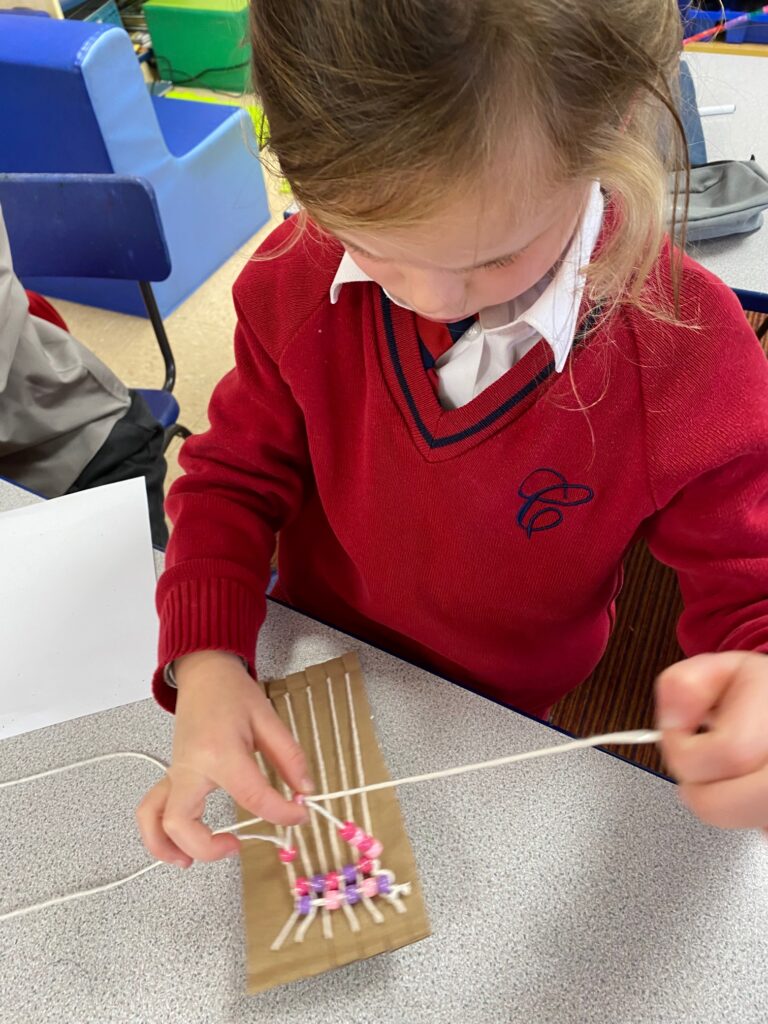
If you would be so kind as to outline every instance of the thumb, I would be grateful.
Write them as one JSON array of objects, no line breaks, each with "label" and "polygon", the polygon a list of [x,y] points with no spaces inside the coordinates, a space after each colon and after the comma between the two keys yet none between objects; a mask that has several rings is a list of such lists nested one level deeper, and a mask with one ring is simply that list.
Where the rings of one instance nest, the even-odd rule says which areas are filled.
[{"label": "thumb", "polygon": [[662,731],[675,730],[694,732],[705,723],[712,710],[716,707],[745,658],[745,652],[726,652],[699,655],[678,663],[665,670],[658,678],[656,686],[656,713],[658,726]]}]

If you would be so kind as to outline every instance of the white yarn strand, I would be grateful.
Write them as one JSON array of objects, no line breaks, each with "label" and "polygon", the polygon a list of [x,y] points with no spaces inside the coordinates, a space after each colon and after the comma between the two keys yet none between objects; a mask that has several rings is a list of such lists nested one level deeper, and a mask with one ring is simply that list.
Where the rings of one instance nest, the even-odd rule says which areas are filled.
[{"label": "white yarn strand", "polygon": [[[349,672],[345,672],[345,690],[352,737],[353,754],[358,785],[365,786],[364,766],[357,722],[357,713],[354,702],[351,686],[351,678]],[[367,793],[363,792],[360,797],[363,816],[363,827],[368,835],[373,835],[373,826]],[[375,923],[380,924],[384,922],[383,916],[370,897],[363,895],[362,901]],[[381,865],[378,859],[373,860],[373,876],[377,875]]]},{"label": "white yarn strand", "polygon": [[[573,740],[554,746],[423,774],[350,788],[346,787],[342,791],[314,795],[311,800],[328,802],[337,799],[346,799],[359,794],[442,779],[472,772],[495,768],[521,762],[594,747],[625,744],[653,744],[660,740],[661,732],[647,729],[604,734],[582,739]],[[166,862],[155,861],[134,872],[105,884],[72,892],[0,914],[0,923],[40,910],[113,890],[151,871]],[[60,774],[105,761],[128,757],[144,760],[167,772],[167,766],[160,760],[140,752],[132,751],[120,751],[95,756],[34,774],[0,782],[0,790]],[[261,817],[254,817],[227,827],[216,830],[214,834],[234,833],[263,821]],[[297,830],[297,836],[301,845],[301,830]]]},{"label": "white yarn strand", "polygon": [[[310,816],[310,822],[318,856],[320,872],[324,875],[328,873],[329,866],[322,837],[322,832],[315,816]],[[300,745],[300,739],[290,693],[286,692],[284,698],[290,723],[291,732],[296,743]],[[332,927],[330,913],[325,907],[321,909],[321,925],[325,939],[332,939]],[[302,941],[304,933],[300,928],[295,941]],[[307,877],[311,878],[314,872],[310,872]]]},{"label": "white yarn strand", "polygon": [[[314,804],[310,801],[305,801],[311,810],[325,818],[328,823],[330,839],[334,857],[338,868],[338,880],[339,888],[342,893],[346,890],[346,881],[341,870],[342,852],[338,841],[336,829],[342,825],[337,818],[324,808]],[[307,688],[307,694],[310,716],[317,761],[323,787],[327,787],[328,783],[327,771],[323,755],[317,719],[311,689]],[[360,926],[353,907],[345,901],[341,905],[341,909],[352,932],[356,933],[360,931]],[[343,756],[341,750],[337,748],[338,756]]]},{"label": "white yarn strand", "polygon": [[599,746],[630,744],[648,744],[657,743],[661,737],[661,732],[653,730],[637,730],[605,734],[571,741],[538,750],[530,751],[434,772],[371,784],[329,793],[315,794],[311,797],[312,801],[330,801],[341,797],[350,798],[358,794],[438,780],[472,772],[500,767],[511,764]]},{"label": "white yarn strand", "polygon": [[104,893],[118,888],[162,865],[166,862],[156,860],[136,871],[104,884],[75,891],[37,903],[25,906],[0,914],[0,922],[8,921],[37,911],[46,909],[93,895]]},{"label": "white yarn strand", "polygon": [[29,783],[43,778],[50,777],[99,763],[122,758],[132,758],[145,761],[160,769],[163,773],[167,773],[168,767],[166,763],[150,755],[135,751],[121,751],[97,755],[61,766],[56,767],[29,775],[9,780],[0,781],[0,789],[9,788],[17,785]]},{"label": "white yarn strand", "polygon": [[[163,861],[156,860],[133,872],[107,883],[79,890],[9,911],[0,914],[0,922],[11,920],[39,910],[48,909],[68,902],[114,890],[162,865]],[[0,782],[0,790],[54,776],[107,761],[123,758],[131,758],[145,761],[162,770],[163,774],[167,772],[167,764],[142,752],[126,751],[98,755],[61,766],[39,772],[26,776]]]},{"label": "white yarn strand", "polygon": [[[333,686],[333,681],[330,676],[326,676],[326,689],[328,697],[339,768],[342,784],[345,789],[349,787],[349,780],[344,752],[341,740],[340,728]],[[361,901],[370,915],[376,923],[382,923],[381,916],[377,909],[373,907],[370,900],[364,897],[361,892]],[[354,813],[351,799],[346,793],[342,793],[347,820],[354,820]],[[359,889],[361,879],[359,870],[356,874],[356,881]],[[345,879],[342,886],[346,889],[347,884]],[[341,906],[346,907],[346,902]]]},{"label": "white yarn strand", "polygon": [[350,798],[352,794],[349,789],[349,781],[341,739],[339,723],[331,677],[326,677],[326,688],[329,700],[333,730],[339,762],[339,768],[343,789],[335,794],[335,798],[343,798],[347,820],[353,820],[354,815],[352,803]]}]

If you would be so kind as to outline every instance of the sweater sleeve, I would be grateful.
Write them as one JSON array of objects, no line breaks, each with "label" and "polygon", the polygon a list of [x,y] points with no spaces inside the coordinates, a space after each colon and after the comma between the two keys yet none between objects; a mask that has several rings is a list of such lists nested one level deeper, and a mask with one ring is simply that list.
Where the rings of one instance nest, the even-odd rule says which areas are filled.
[{"label": "sweater sleeve", "polygon": [[164,678],[164,667],[183,654],[206,649],[225,650],[241,656],[255,677],[255,641],[266,612],[265,594],[276,534],[299,507],[310,472],[303,416],[272,355],[253,333],[235,295],[238,318],[235,340],[235,367],[217,386],[209,407],[210,430],[186,441],[179,460],[186,474],[172,486],[165,506],[174,526],[166,557],[166,569],[158,584],[157,604],[160,620],[159,665],[153,680],[153,691],[160,705],[174,711],[176,691]]},{"label": "sweater sleeve", "polygon": [[688,343],[678,366],[667,365],[663,387],[646,391],[645,400],[649,442],[649,476],[659,512],[648,522],[647,539],[654,555],[677,571],[685,607],[678,626],[678,637],[686,655],[735,649],[768,651],[768,363],[732,292],[711,278],[701,297],[703,331],[687,331]]}]

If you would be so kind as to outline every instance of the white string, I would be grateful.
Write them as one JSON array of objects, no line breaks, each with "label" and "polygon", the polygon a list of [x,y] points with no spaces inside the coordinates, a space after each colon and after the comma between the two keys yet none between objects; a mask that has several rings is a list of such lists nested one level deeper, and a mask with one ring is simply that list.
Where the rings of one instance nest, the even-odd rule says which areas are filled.
[{"label": "white string", "polygon": [[343,753],[338,719],[331,678],[326,676],[326,687],[329,699],[333,730],[339,762],[339,768],[343,789],[335,795],[344,799],[346,817],[349,821],[353,821],[353,811],[349,788],[349,780],[346,767],[346,760]]},{"label": "white string", "polygon": [[272,944],[269,950],[278,952],[282,947],[300,916],[297,910],[294,910],[287,920],[284,926]]},{"label": "white string", "polygon": [[[350,673],[345,672],[345,686],[348,714],[351,726],[353,751],[358,785],[365,786],[364,766],[357,724],[357,717],[351,687]],[[362,793],[360,799],[363,815],[363,824],[365,831],[368,835],[373,835],[373,827],[367,793]],[[383,923],[384,917],[369,897],[364,895],[363,902],[375,923]],[[376,875],[381,865],[379,859],[374,859],[372,866],[372,874]]]},{"label": "white string", "polygon": [[[313,796],[312,801],[329,801],[388,788],[420,783],[510,764],[597,746],[624,744],[651,744],[659,741],[662,733],[652,730],[638,730],[600,735],[571,741],[555,746],[415,776],[366,785],[333,793],[325,793]],[[29,913],[115,889],[165,863],[161,861],[154,861],[135,872],[103,885],[76,891],[0,914],[0,923]],[[143,753],[132,751],[119,751],[93,757],[30,775],[0,782],[0,789],[15,786],[108,760],[130,757],[144,760],[167,772],[167,766],[159,760]],[[262,822],[263,818],[255,817],[215,831],[214,835],[227,833],[236,834],[239,830]]]},{"label": "white string", "polygon": [[573,740],[556,746],[530,751],[434,772],[371,784],[329,793],[312,794],[311,801],[330,801],[341,797],[348,798],[363,793],[369,793],[385,789],[437,780],[481,770],[499,767],[515,763],[597,746],[623,744],[650,744],[658,742],[661,738],[661,732],[653,730],[638,730],[605,734],[583,739]]},{"label": "white string", "polygon": [[133,751],[121,751],[98,755],[26,776],[10,780],[0,781],[0,789],[34,781],[98,763],[119,758],[134,758],[147,761],[167,774],[168,767],[166,763],[145,753]]},{"label": "white string", "polygon": [[[342,785],[346,789],[349,785],[349,780],[341,737],[332,680],[330,676],[326,676],[326,689],[328,696],[337,756]],[[354,816],[351,799],[342,793],[347,821],[352,821]],[[360,873],[356,870],[356,882],[359,889],[361,878]],[[360,893],[361,898],[369,913],[371,908]],[[343,884],[345,892],[348,885],[345,878]],[[313,808],[317,809],[319,805],[312,803]],[[346,901],[343,906],[347,906]]]},{"label": "white string", "polygon": [[[278,836],[282,838],[282,844],[284,848],[290,847],[292,834],[294,827],[290,826],[286,827],[275,825]],[[288,876],[291,889],[293,892],[295,886],[296,878],[296,874],[294,866],[292,862],[286,862],[285,866]],[[261,752],[256,752],[256,760],[262,774],[269,782],[269,774]],[[286,783],[279,776],[275,776],[282,786],[284,796],[287,800],[291,800],[291,793]]]},{"label": "white string", "polygon": [[25,906],[0,914],[0,922],[23,916],[34,911],[46,909],[72,901],[113,890],[135,879],[164,864],[165,862],[157,860],[128,875],[123,876],[111,882],[85,889],[77,890],[61,896],[51,898],[32,905]]},{"label": "white string", "polygon": [[[291,845],[291,838],[293,830],[291,826],[285,827],[276,825],[277,838],[276,845],[282,848],[289,848]],[[291,892],[294,892],[296,877],[294,866],[291,862],[285,862],[285,867]],[[257,764],[262,775],[269,781],[269,776],[266,764],[261,752],[257,750],[255,757]],[[238,839],[256,838],[256,836],[238,834]]]},{"label": "white string", "polygon": [[[322,833],[315,816],[309,816],[319,861],[320,872],[325,875],[329,872],[329,866],[322,838]],[[301,745],[297,724],[293,709],[290,693],[286,692],[284,698],[290,723],[291,732],[296,743]],[[332,927],[330,919],[330,912],[324,907],[321,912],[322,929],[325,938],[329,940],[332,936]],[[314,872],[308,875],[310,882]]]},{"label": "white string", "polygon": [[[343,873],[342,852],[338,837],[337,830],[342,827],[342,823],[330,812],[318,804],[312,804],[311,809],[326,819],[333,856],[337,867],[337,876],[339,889],[343,894],[346,890],[347,883]],[[323,754],[314,702],[311,688],[307,688],[306,692],[308,701],[314,743],[320,776],[321,784],[325,790],[328,786],[328,779],[325,761]],[[352,932],[359,932],[359,923],[352,907],[343,901],[342,910]]]},{"label": "white string", "polygon": [[[342,868],[342,853],[338,840],[336,830],[343,826],[341,822],[325,808],[321,809],[319,805],[311,805],[311,809],[326,819],[329,825],[330,840],[337,866],[337,874],[340,893],[346,893],[347,883]],[[319,731],[311,689],[307,688],[306,692],[308,700],[313,737],[318,765],[321,777],[321,785],[327,788],[328,778]],[[352,905],[343,900],[341,908],[351,930],[354,934],[361,929]]]},{"label": "white string", "polygon": [[[357,723],[357,719],[351,687],[351,678],[348,671],[345,675],[345,683],[348,711],[351,723],[352,731],[353,751],[359,787],[365,787],[364,765]],[[363,823],[366,833],[373,834],[373,829],[370,808],[366,791],[361,791],[361,802],[363,814]]]},{"label": "white string", "polygon": [[[599,735],[587,738],[574,740],[548,748],[520,753],[486,761],[441,770],[426,774],[401,778],[338,791],[315,794],[305,800],[305,804],[311,805],[315,802],[325,802],[386,789],[432,781],[476,771],[500,767],[510,764],[598,746],[632,744],[653,744],[660,740],[662,732],[651,730],[635,730]],[[235,827],[240,828],[264,820],[260,818],[245,820]]]},{"label": "white string", "polygon": [[[307,695],[316,756],[320,775],[320,782],[323,789],[328,790],[328,779],[326,767],[322,752],[317,719],[311,689],[307,688]],[[329,822],[329,840],[332,848],[333,856],[337,864],[341,867],[342,854],[336,830],[342,824],[331,813],[324,808],[321,810],[319,806],[314,808],[317,812],[322,814]]]}]

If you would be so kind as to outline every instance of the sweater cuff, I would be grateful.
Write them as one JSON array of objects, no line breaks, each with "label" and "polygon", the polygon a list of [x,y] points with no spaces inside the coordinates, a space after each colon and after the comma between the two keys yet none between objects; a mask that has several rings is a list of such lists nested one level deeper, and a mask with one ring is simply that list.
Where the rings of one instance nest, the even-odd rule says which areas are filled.
[{"label": "sweater cuff", "polygon": [[154,674],[152,688],[155,698],[162,707],[171,712],[175,711],[177,692],[165,679],[165,668],[183,655],[204,650],[219,650],[237,654],[244,662],[255,679],[255,649],[257,633],[264,616],[264,598],[259,601],[250,590],[237,581],[226,578],[203,578],[179,582],[165,593],[160,608],[160,634],[157,669]]}]

